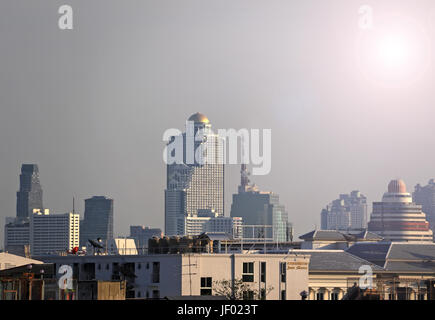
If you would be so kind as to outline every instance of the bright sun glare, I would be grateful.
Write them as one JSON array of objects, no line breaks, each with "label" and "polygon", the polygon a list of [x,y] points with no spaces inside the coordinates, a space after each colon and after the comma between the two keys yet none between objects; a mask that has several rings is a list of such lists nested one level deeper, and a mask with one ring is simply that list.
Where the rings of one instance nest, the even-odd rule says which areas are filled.
[{"label": "bright sun glare", "polygon": [[379,17],[371,30],[362,32],[358,41],[358,45],[357,52],[359,60],[359,66],[361,71],[369,80],[373,81],[382,86],[393,87],[400,87],[412,83],[420,78],[427,68],[430,60],[430,43],[424,30],[419,24],[414,21],[401,16],[393,15],[395,16]]},{"label": "bright sun glare", "polygon": [[384,65],[388,68],[399,68],[404,66],[410,59],[410,45],[403,37],[396,35],[391,36],[387,36],[378,43],[379,54],[379,58]]}]

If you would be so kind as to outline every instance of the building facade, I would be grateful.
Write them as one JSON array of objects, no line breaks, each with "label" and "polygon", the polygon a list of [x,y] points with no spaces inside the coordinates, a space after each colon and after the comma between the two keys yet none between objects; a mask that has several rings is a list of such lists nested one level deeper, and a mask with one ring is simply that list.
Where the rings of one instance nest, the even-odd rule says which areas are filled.
[{"label": "building facade", "polygon": [[223,140],[211,131],[211,125],[207,117],[200,113],[196,113],[190,117],[186,123],[186,132],[172,139],[168,146],[168,159],[179,158],[178,160],[167,164],[167,186],[165,192],[165,235],[185,235],[185,218],[196,215],[201,209],[213,210],[223,217],[224,213],[224,177]]},{"label": "building facade", "polygon": [[106,247],[109,240],[113,239],[113,230],[114,208],[114,200],[103,196],[95,196],[85,200],[85,207],[84,218],[80,224],[80,246],[86,246],[88,240],[95,240],[100,238]]},{"label": "building facade", "polygon": [[4,231],[4,241],[5,251],[15,254],[23,255],[26,246],[29,246],[30,242],[30,227],[29,222],[22,222],[18,223],[13,222],[5,224]]},{"label": "building facade", "polygon": [[57,269],[62,265],[73,265],[75,280],[127,280],[127,287],[130,288],[127,297],[136,298],[155,298],[189,296],[232,295],[232,288],[231,283],[235,282],[234,294],[240,299],[293,300],[299,300],[301,291],[308,291],[308,273],[309,255],[300,254],[174,254],[123,256],[59,256],[43,257],[44,262],[55,263]]},{"label": "building facade", "polygon": [[392,180],[388,186],[388,190],[384,195],[381,202],[374,202],[370,221],[368,225],[368,230],[378,234],[387,241],[426,241],[433,242],[433,233],[429,226],[426,216],[422,211],[422,206],[414,203],[411,194],[407,192],[405,183],[401,180]]},{"label": "building facade", "polygon": [[142,226],[130,226],[130,238],[134,239],[137,248],[139,253],[142,254],[146,253],[148,248],[148,240],[154,237],[158,237],[159,238],[163,237],[163,233],[161,229],[159,228],[153,228]]},{"label": "building facade", "polygon": [[23,164],[21,168],[19,191],[17,192],[16,211],[16,217],[7,217],[5,222],[4,233],[4,241],[5,251],[12,253],[23,255],[27,252],[30,244],[30,232],[29,219],[35,210],[43,210],[43,194],[39,176],[39,167],[35,164]]},{"label": "building facade", "polygon": [[43,211],[35,210],[30,219],[30,248],[32,256],[39,255],[43,255],[61,253],[65,253],[74,248],[79,246],[79,224],[80,218],[79,214],[70,213],[50,215],[47,209]]},{"label": "building facade", "polygon": [[224,233],[230,235],[234,238],[240,238],[242,235],[242,218],[238,217],[226,217],[218,215],[202,215],[200,214],[198,215],[186,217],[185,222],[185,235],[192,236],[199,235],[206,232],[211,233]]},{"label": "building facade", "polygon": [[431,179],[426,186],[422,186],[419,184],[415,186],[415,189],[413,194],[413,198],[416,204],[421,205],[423,211],[426,215],[426,218],[429,223],[431,230],[434,231],[435,225],[435,180]]},{"label": "building facade", "polygon": [[20,187],[17,193],[17,219],[25,219],[30,217],[34,209],[38,209],[43,210],[43,193],[39,177],[39,167],[35,164],[23,164],[21,169],[20,180]]},{"label": "building facade", "polygon": [[349,194],[343,194],[341,195],[324,209],[321,211],[321,226],[322,230],[360,230],[367,227],[367,198],[358,191],[353,191]]},{"label": "building facade", "polygon": [[257,187],[249,184],[248,173],[245,165],[242,165],[241,174],[241,183],[238,193],[233,195],[233,201],[231,207],[231,217],[238,217],[242,218],[244,227],[243,237],[251,239],[268,239],[275,242],[284,242],[288,241],[288,230],[290,230],[288,220],[288,214],[284,206],[279,203],[279,196],[272,192],[267,192],[259,191]]}]

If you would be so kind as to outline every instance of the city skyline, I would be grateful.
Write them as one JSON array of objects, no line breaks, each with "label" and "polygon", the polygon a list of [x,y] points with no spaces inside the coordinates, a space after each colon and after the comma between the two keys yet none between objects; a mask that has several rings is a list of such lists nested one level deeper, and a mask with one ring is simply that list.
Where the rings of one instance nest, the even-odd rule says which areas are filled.
[{"label": "city skyline", "polygon": [[[181,128],[180,121],[199,110],[207,115],[217,128],[272,128],[272,172],[267,176],[256,178],[256,183],[279,194],[282,204],[295,209],[288,214],[298,236],[320,225],[319,210],[338,194],[358,189],[367,196],[371,213],[371,203],[382,196],[387,181],[399,176],[412,186],[434,177],[435,154],[429,148],[435,143],[432,86],[434,78],[433,64],[429,65],[421,79],[400,88],[382,88],[361,74],[354,53],[356,41],[361,32],[358,25],[360,1],[285,3],[275,6],[256,1],[235,1],[226,6],[189,1],[183,5],[171,1],[169,7],[157,2],[136,4],[135,10],[113,1],[78,2],[75,6],[77,20],[73,31],[58,31],[56,8],[47,3],[20,3],[8,1],[0,3],[0,18],[10,26],[5,32],[0,92],[2,99],[2,115],[0,119],[0,147],[2,158],[0,166],[0,239],[3,239],[4,218],[15,214],[15,194],[18,189],[17,173],[21,163],[37,163],[43,176],[44,204],[54,212],[71,211],[73,197],[77,198],[77,210],[83,216],[85,198],[101,193],[116,200],[115,234],[127,234],[130,224],[143,224],[163,228],[165,172],[161,156],[164,145],[161,135],[169,128]],[[429,39],[435,35],[433,20],[435,5],[430,1],[421,1],[418,7],[411,1],[386,1],[373,5],[377,21],[392,12],[400,12],[408,19],[420,21]],[[228,166],[225,196],[225,213],[229,212],[232,194],[237,192],[239,166]],[[404,145],[413,152],[403,152]]]}]

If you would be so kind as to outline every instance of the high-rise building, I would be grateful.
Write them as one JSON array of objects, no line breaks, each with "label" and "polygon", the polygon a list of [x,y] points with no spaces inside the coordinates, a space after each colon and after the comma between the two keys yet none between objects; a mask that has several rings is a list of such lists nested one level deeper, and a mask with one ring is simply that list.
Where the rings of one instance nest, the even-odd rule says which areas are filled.
[{"label": "high-rise building", "polygon": [[[290,241],[289,236],[289,230],[288,215],[284,206],[279,203],[279,196],[271,192],[267,192],[259,191],[256,185],[249,185],[247,166],[243,164],[241,168],[241,183],[238,189],[238,193],[233,195],[233,200],[231,208],[231,217],[238,217],[242,218],[244,227],[243,237],[253,239],[272,239],[277,242],[283,242]],[[258,228],[253,227],[258,225]]]},{"label": "high-rise building", "polygon": [[85,207],[84,218],[80,224],[80,246],[86,246],[88,240],[94,240],[100,238],[106,247],[108,240],[113,239],[113,222],[114,214],[113,199],[107,198],[104,196],[95,196],[85,200]]},{"label": "high-rise building", "polygon": [[43,210],[43,194],[39,177],[39,170],[37,164],[23,164],[21,168],[19,191],[17,192],[16,213],[16,217],[7,217],[5,222],[4,233],[4,240],[5,250],[12,253],[20,253],[30,246],[30,234],[29,219],[35,210]]},{"label": "high-rise building", "polygon": [[392,180],[388,186],[388,191],[383,195],[382,202],[374,202],[370,221],[368,225],[368,230],[378,234],[387,241],[407,241],[411,242],[416,241],[433,241],[433,233],[429,226],[426,216],[422,211],[422,206],[414,203],[411,194],[407,192],[405,183],[401,180]]},{"label": "high-rise building", "polygon": [[194,216],[202,209],[213,210],[223,217],[224,213],[224,179],[223,140],[217,135],[212,132],[209,120],[206,116],[200,113],[196,113],[189,118],[186,123],[186,132],[179,136],[172,138],[168,145],[168,159],[178,151],[170,149],[169,145],[177,143],[182,147],[182,161],[167,164],[167,186],[165,192],[165,234],[169,236],[178,235],[185,235],[186,218]]},{"label": "high-rise building", "polygon": [[34,209],[38,209],[43,210],[43,192],[40,184],[39,175],[39,170],[37,164],[23,164],[21,169],[20,182],[20,187],[17,193],[17,219],[23,219],[28,218],[32,214]]},{"label": "high-rise building", "polygon": [[422,205],[422,209],[425,214],[430,226],[433,232],[435,229],[435,180],[431,179],[426,186],[422,186],[419,184],[415,186],[415,190],[413,194],[413,198],[416,204]]},{"label": "high-rise building", "polygon": [[51,215],[49,214],[49,210],[45,209],[44,211],[36,210],[34,212],[30,218],[30,248],[32,256],[46,255],[65,252],[79,246],[79,214],[70,213]]},{"label": "high-rise building", "polygon": [[359,230],[367,228],[367,198],[358,191],[353,191],[349,194],[341,194],[338,199],[335,200],[324,209],[321,211],[321,230]]}]

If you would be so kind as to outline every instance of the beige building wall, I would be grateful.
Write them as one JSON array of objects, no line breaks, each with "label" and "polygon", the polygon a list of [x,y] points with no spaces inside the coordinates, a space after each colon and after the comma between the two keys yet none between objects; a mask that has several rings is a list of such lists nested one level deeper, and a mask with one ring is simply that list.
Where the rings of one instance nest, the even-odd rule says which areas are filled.
[{"label": "beige building wall", "polygon": [[[248,283],[251,288],[256,292],[260,292],[262,288],[271,289],[266,298],[268,300],[281,300],[282,291],[285,290],[285,300],[301,300],[300,293],[304,290],[308,292],[308,275],[309,255],[282,255],[252,254],[248,255],[244,254],[237,254],[233,255],[227,254],[193,254],[189,255],[185,254],[182,259],[182,295],[189,295],[198,296],[201,292],[201,277],[212,277],[213,287],[216,281],[238,279],[242,279],[243,273],[243,263],[253,263],[254,268],[253,273],[253,282]],[[261,263],[266,262],[266,281],[261,283]],[[280,263],[285,263],[286,273],[285,282],[281,281]]]}]

